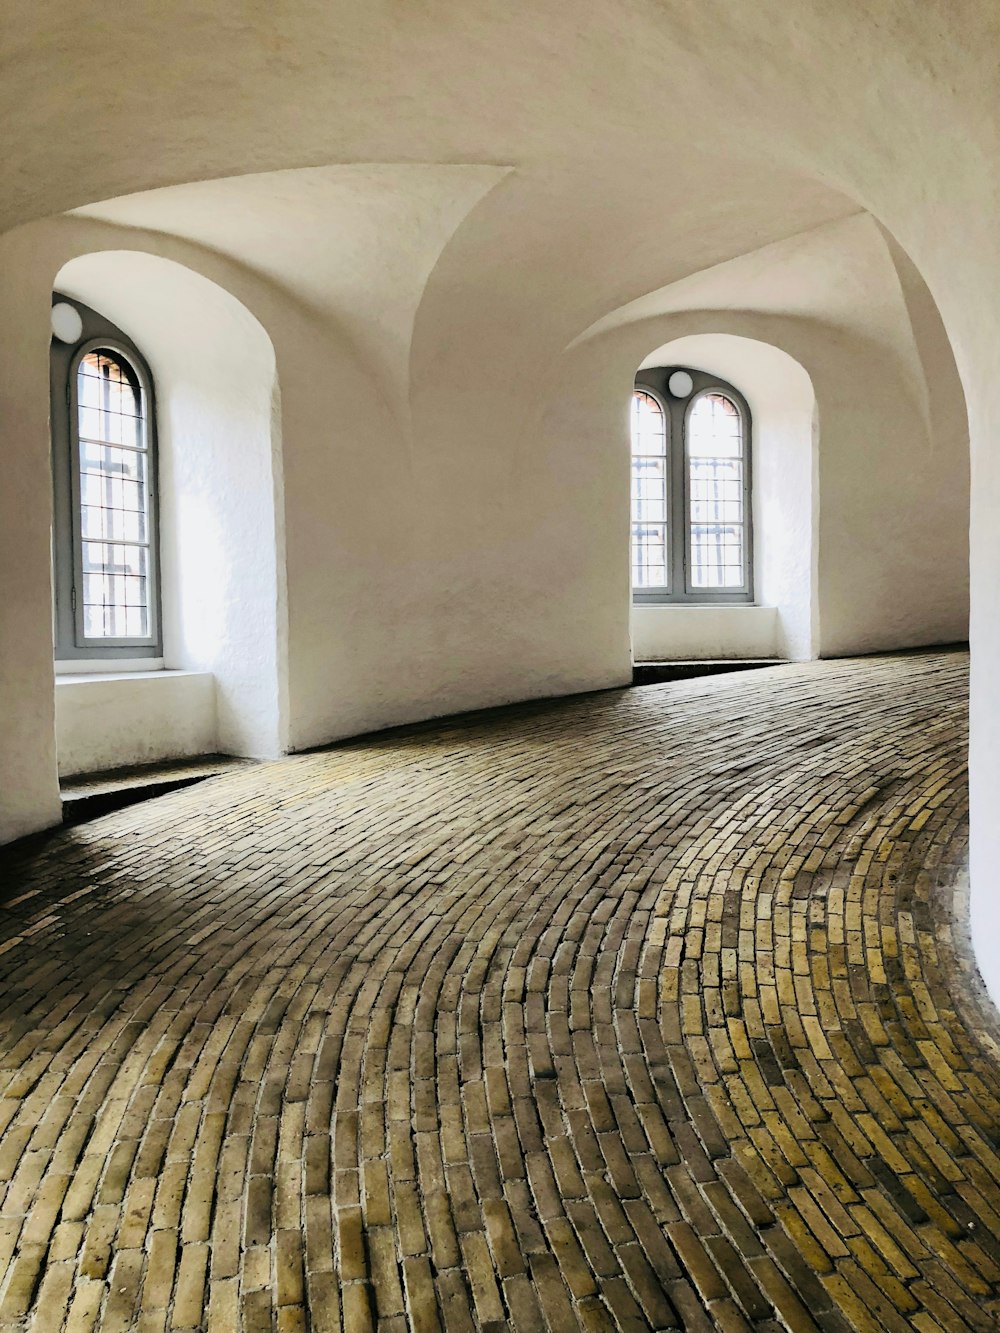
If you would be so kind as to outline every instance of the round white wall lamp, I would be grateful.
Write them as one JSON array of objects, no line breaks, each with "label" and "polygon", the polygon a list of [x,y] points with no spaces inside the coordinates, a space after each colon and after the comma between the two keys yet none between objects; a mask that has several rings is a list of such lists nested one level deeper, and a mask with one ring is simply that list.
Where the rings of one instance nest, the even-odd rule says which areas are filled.
[{"label": "round white wall lamp", "polygon": [[83,321],[77,309],[64,301],[53,305],[51,312],[51,325],[53,334],[61,341],[68,343],[76,343],[80,338],[83,331]]},{"label": "round white wall lamp", "polygon": [[685,398],[690,395],[693,389],[693,379],[687,371],[674,371],[668,379],[668,389],[675,398]]}]

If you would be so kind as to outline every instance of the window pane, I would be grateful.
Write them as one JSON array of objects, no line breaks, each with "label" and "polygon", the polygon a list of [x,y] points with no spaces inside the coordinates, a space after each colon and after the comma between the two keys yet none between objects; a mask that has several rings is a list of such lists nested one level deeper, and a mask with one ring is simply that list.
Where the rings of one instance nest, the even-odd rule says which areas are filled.
[{"label": "window pane", "polygon": [[633,586],[645,588],[666,586],[667,547],[666,542],[667,529],[665,523],[632,523]]},{"label": "window pane", "polygon": [[89,637],[146,637],[150,633],[148,607],[148,547],[133,544],[85,541],[83,545],[83,605],[85,634]]},{"label": "window pane", "polygon": [[632,448],[633,454],[666,456],[666,424],[664,414],[659,404],[653,396],[640,390],[633,393],[631,422]]},{"label": "window pane", "polygon": [[129,449],[108,446],[92,441],[81,439],[81,468],[84,475],[94,475],[98,477],[109,477],[142,482],[145,476],[145,454]]},{"label": "window pane", "polygon": [[689,545],[691,586],[695,589],[737,589],[746,586],[746,573],[743,454],[744,444],[742,416],[734,403],[722,393],[705,393],[696,400],[688,416],[687,437],[689,499]]},{"label": "window pane", "polygon": [[693,588],[738,588],[743,586],[743,524],[705,524],[691,523],[691,580]]},{"label": "window pane", "polygon": [[77,374],[80,520],[83,574],[83,625],[86,638],[148,638],[151,632],[149,600],[149,496],[142,397],[137,376],[122,358],[102,349],[82,357]]},{"label": "window pane", "polygon": [[636,522],[650,522],[665,523],[667,518],[665,498],[658,497],[650,499],[634,498],[632,504],[632,519]]},{"label": "window pane", "polygon": [[633,395],[631,413],[632,471],[632,581],[635,588],[664,588],[668,586],[668,526],[667,424],[664,412],[654,396],[637,390]]},{"label": "window pane", "polygon": [[705,393],[697,399],[690,412],[688,427],[688,451],[691,458],[702,456],[740,458],[742,454],[742,419],[736,405],[722,393]]}]

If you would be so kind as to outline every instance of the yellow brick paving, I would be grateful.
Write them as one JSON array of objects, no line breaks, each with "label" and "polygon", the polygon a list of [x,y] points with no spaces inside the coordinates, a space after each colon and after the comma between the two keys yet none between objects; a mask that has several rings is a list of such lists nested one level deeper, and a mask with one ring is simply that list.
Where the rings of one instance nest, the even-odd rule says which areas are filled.
[{"label": "yellow brick paving", "polygon": [[935,653],[787,667],[501,710],[239,771],[6,852],[0,859],[0,1327],[39,1333],[190,1330],[230,1333],[635,1330],[992,1330],[1000,1326],[1000,1034],[971,962],[966,934],[965,656]]}]

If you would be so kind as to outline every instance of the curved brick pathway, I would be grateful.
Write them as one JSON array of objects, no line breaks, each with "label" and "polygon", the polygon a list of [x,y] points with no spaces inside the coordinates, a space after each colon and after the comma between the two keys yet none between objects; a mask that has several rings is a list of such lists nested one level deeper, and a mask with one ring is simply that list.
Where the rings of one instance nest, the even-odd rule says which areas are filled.
[{"label": "curved brick pathway", "polygon": [[527,706],[238,772],[58,835],[1,860],[0,1326],[38,1330],[405,1330],[746,1329],[995,1330],[1000,1319],[1000,1163],[996,1151],[1000,1081],[994,1013],[983,1003],[965,948],[964,657],[933,654],[794,667]]}]

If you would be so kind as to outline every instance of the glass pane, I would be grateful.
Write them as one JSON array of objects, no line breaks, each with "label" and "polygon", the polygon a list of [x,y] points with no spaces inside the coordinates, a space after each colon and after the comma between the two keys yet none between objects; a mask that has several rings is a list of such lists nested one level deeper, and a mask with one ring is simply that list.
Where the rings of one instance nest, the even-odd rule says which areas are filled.
[{"label": "glass pane", "polygon": [[142,542],[146,541],[144,513],[119,508],[90,505],[84,505],[82,509],[82,534],[85,540],[109,539],[115,541]]},{"label": "glass pane", "polygon": [[666,423],[663,411],[656,399],[651,394],[636,390],[633,395],[631,417],[632,455],[641,454],[666,456]]},{"label": "glass pane", "polygon": [[636,522],[650,522],[665,523],[667,518],[665,498],[633,498],[632,505],[632,519]]},{"label": "glass pane", "polygon": [[147,638],[151,631],[149,600],[149,497],[142,398],[137,375],[122,357],[99,349],[82,358],[77,372],[78,429],[80,440],[80,524],[82,540],[84,634],[88,638]]},{"label": "glass pane", "polygon": [[633,455],[632,460],[632,473],[634,480],[655,481],[665,484],[667,478],[666,461],[664,457]]},{"label": "glass pane", "polygon": [[83,542],[83,602],[85,634],[89,637],[144,637],[149,635],[148,592],[149,584],[148,573],[149,553],[147,547],[134,544],[88,541]]},{"label": "glass pane", "polygon": [[632,523],[633,583],[635,587],[648,588],[658,588],[666,586],[667,570],[667,528],[665,523]]},{"label": "glass pane", "polygon": [[705,393],[698,398],[690,411],[688,419],[688,457],[741,458],[743,449],[742,418],[735,404],[727,397],[719,393]]},{"label": "glass pane", "polygon": [[691,582],[693,588],[741,588],[744,582],[743,524],[691,523]]},{"label": "glass pane", "polygon": [[632,582],[636,588],[666,588],[668,584],[668,526],[667,422],[664,412],[654,396],[637,390],[633,395],[631,413],[632,471],[631,495],[632,525]]},{"label": "glass pane", "polygon": [[690,581],[693,589],[738,589],[745,586],[746,578],[743,452],[744,445],[742,416],[733,401],[721,393],[705,393],[696,400],[688,416],[687,436],[689,501],[689,537]]},{"label": "glass pane", "polygon": [[145,476],[145,454],[130,449],[114,447],[91,441],[81,439],[81,468],[84,475],[95,475],[99,477],[115,477],[126,480],[143,481]]}]

